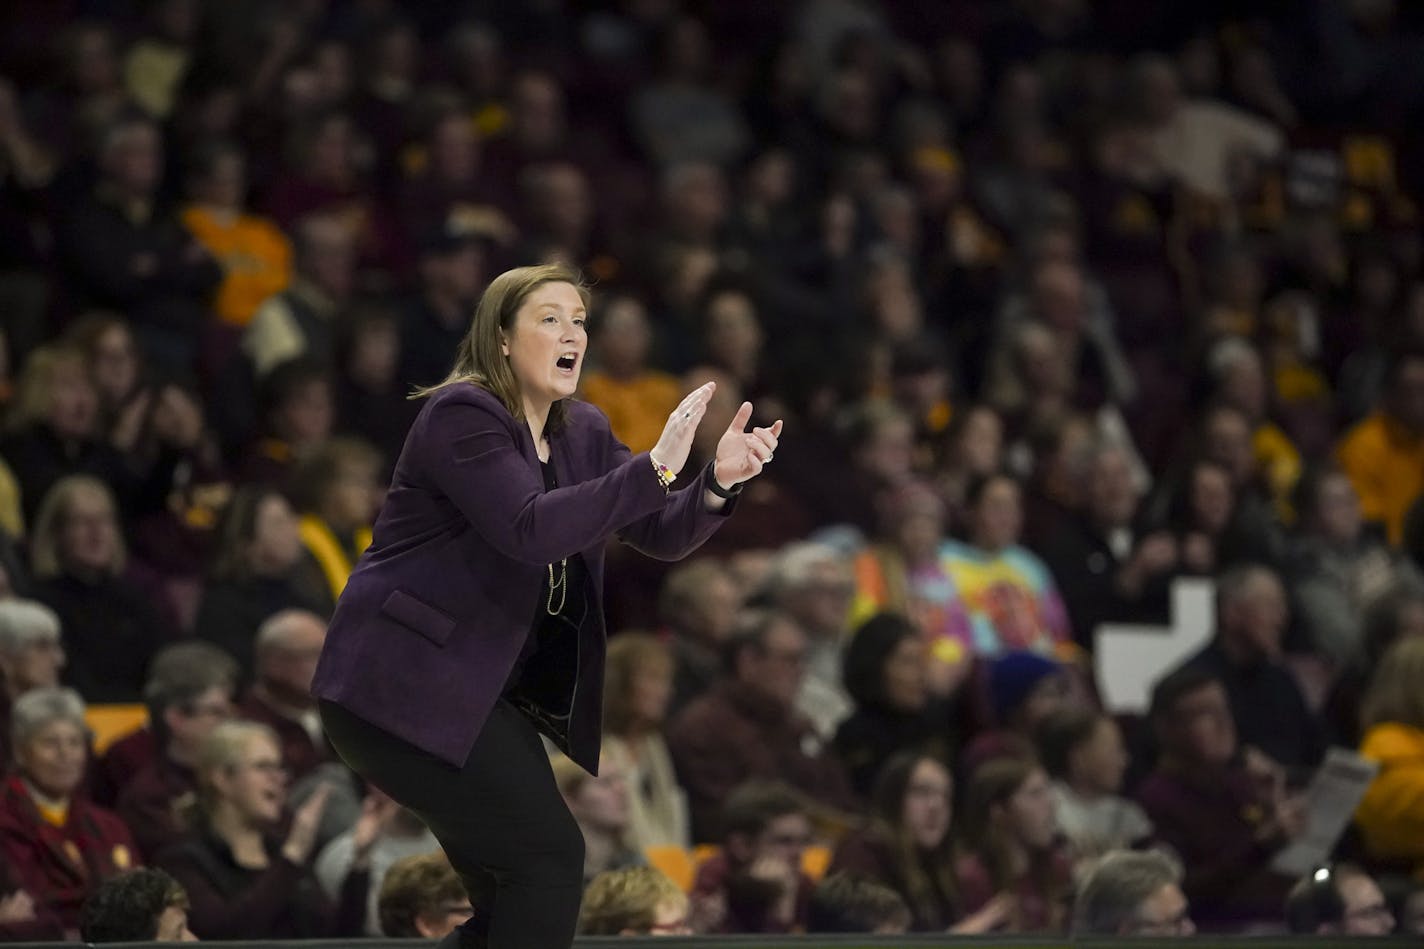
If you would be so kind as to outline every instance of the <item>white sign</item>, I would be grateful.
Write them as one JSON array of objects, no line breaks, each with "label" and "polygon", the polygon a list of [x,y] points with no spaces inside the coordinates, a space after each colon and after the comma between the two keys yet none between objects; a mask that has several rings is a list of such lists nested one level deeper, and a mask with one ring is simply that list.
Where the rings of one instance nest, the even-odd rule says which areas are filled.
[{"label": "white sign", "polygon": [[1335,846],[1379,769],[1379,764],[1344,748],[1331,748],[1306,791],[1307,818],[1304,833],[1277,854],[1271,866],[1277,872],[1290,877],[1303,876],[1328,863]]},{"label": "white sign", "polygon": [[1106,710],[1115,714],[1142,714],[1147,711],[1152,688],[1159,679],[1206,646],[1215,631],[1215,584],[1209,579],[1183,578],[1173,581],[1171,593],[1171,626],[1103,624],[1095,632],[1094,654],[1099,691]]}]

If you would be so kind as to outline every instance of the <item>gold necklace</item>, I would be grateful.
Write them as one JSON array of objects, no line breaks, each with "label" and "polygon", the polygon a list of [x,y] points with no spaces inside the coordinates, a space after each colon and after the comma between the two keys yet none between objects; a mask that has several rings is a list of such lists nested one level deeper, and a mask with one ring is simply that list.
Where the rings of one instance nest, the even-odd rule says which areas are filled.
[{"label": "gold necklace", "polygon": [[[548,615],[555,616],[561,613],[566,601],[567,587],[567,558],[562,558],[560,564],[560,571],[557,581],[555,577],[553,564],[548,565],[549,583],[549,590],[546,608]],[[560,591],[558,606],[554,607],[554,595],[556,590]]]}]

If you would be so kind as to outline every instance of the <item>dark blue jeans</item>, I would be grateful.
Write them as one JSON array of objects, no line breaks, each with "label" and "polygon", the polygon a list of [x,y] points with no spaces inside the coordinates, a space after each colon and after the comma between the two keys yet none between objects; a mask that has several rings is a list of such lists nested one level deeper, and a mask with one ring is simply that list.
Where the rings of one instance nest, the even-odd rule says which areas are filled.
[{"label": "dark blue jeans", "polygon": [[556,786],[545,749],[531,722],[502,700],[495,707],[462,768],[456,768],[331,703],[321,702],[321,718],[334,748],[354,771],[420,817],[440,842],[469,895],[475,916],[440,946],[485,949],[558,949],[572,943],[582,895],[584,839]]}]

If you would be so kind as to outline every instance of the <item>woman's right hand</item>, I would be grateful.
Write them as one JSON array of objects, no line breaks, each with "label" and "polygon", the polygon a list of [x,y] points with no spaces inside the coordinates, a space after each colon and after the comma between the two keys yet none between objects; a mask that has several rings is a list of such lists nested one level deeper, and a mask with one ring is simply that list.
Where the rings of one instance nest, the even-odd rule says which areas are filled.
[{"label": "woman's right hand", "polygon": [[282,855],[291,862],[298,865],[304,865],[311,856],[322,817],[332,790],[331,785],[323,783],[315,788],[308,799],[294,812],[287,838],[282,849]]},{"label": "woman's right hand", "polygon": [[670,415],[661,435],[650,453],[655,463],[665,466],[675,474],[680,473],[687,460],[698,425],[705,414],[707,405],[716,387],[715,382],[708,382],[686,396]]}]

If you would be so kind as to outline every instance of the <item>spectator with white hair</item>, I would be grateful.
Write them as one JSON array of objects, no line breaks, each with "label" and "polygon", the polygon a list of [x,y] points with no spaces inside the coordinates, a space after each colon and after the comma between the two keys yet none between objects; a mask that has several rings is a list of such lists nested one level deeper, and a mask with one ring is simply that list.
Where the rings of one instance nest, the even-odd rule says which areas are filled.
[{"label": "spectator with white hair", "polygon": [[60,672],[66,661],[59,618],[52,610],[38,602],[20,599],[0,600],[0,768],[9,763],[9,740],[11,708],[15,701],[32,689],[58,686]]},{"label": "spectator with white hair", "polygon": [[1174,860],[1159,851],[1119,851],[1109,851],[1095,863],[1082,880],[1077,891],[1071,933],[1076,937],[1185,937],[1195,934],[1195,927],[1189,915],[1189,904],[1181,888],[1182,870]]},{"label": "spectator with white hair", "polygon": [[255,681],[239,704],[240,717],[267,725],[279,736],[285,767],[295,780],[334,758],[324,736],[315,703],[310,694],[315,665],[326,637],[326,624],[317,614],[290,608],[269,617],[258,629],[255,647]]},{"label": "spectator with white hair", "polygon": [[806,675],[796,702],[797,709],[808,718],[823,738],[830,738],[853,709],[853,702],[841,680],[842,657],[849,634],[849,616],[855,592],[855,581],[851,563],[835,547],[808,541],[790,544],[783,548],[773,562],[767,582],[767,592],[778,609],[795,619],[806,633],[808,642]]},{"label": "spectator with white hair", "polygon": [[138,864],[137,849],[126,825],[111,812],[87,801],[81,792],[88,756],[89,735],[83,699],[72,689],[47,687],[28,690],[12,707],[11,735],[16,769],[0,786],[0,859],[16,882],[33,897],[37,908],[58,917],[67,933],[77,929],[81,904],[103,881]]}]

